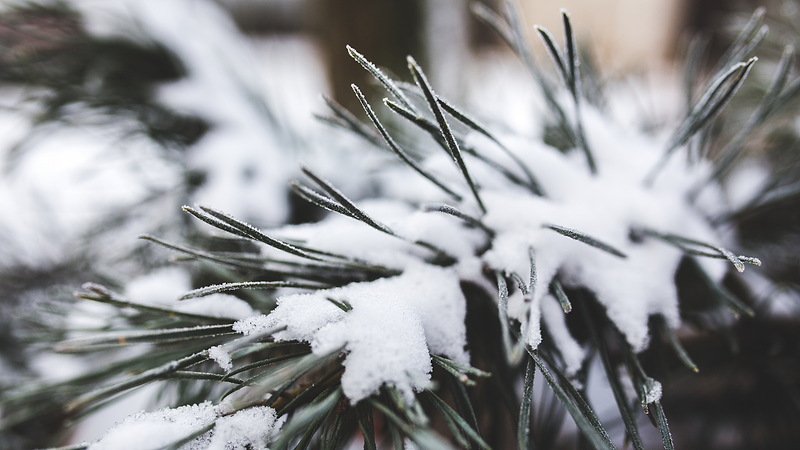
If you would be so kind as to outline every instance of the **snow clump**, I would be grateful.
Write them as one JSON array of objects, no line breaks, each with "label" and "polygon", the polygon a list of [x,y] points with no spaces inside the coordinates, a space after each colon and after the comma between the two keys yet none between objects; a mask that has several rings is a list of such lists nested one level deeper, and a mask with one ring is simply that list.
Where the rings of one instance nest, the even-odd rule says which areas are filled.
[{"label": "snow clump", "polygon": [[267,450],[266,445],[275,422],[276,412],[270,407],[252,407],[229,416],[223,416],[209,400],[201,404],[162,409],[150,412],[141,412],[128,417],[113,427],[99,440],[89,445],[87,450],[153,450],[162,448],[202,431],[204,428],[214,425],[212,429],[204,433],[182,446],[180,450]]},{"label": "snow clump", "polygon": [[[664,145],[658,140],[617,130],[597,113],[587,109],[583,118],[593,154],[597,162],[598,174],[591,174],[581,152],[562,153],[548,146],[519,140],[509,141],[511,149],[525,162],[541,184],[546,196],[535,196],[528,193],[493,190],[482,193],[487,210],[481,221],[496,232],[491,249],[483,255],[483,261],[494,269],[507,274],[526,274],[530,272],[529,248],[534,252],[537,286],[527,299],[529,307],[521,309],[516,318],[522,322],[526,343],[535,348],[542,340],[538,322],[550,281],[558,275],[564,286],[589,289],[605,308],[607,314],[637,353],[648,345],[648,320],[651,315],[662,315],[673,328],[680,325],[677,293],[674,277],[683,252],[671,245],[651,238],[637,239],[631,236],[638,230],[646,229],[665,234],[671,234],[719,245],[719,239],[706,218],[708,212],[686,200],[689,189],[708,175],[711,166],[705,163],[689,163],[683,150],[677,152],[661,170],[651,187],[644,180],[662,156]],[[548,310],[549,330],[573,372],[583,354],[558,323],[554,312]],[[567,237],[554,230],[553,225],[579,231],[620,251],[623,255],[616,255]],[[726,271],[725,261],[704,259],[699,261],[711,277],[719,281]],[[706,195],[715,196],[720,192],[718,188],[705,190]]]},{"label": "snow clump", "polygon": [[[410,401],[415,393],[427,387],[432,369],[429,353],[441,355],[460,363],[468,364],[469,358],[465,350],[466,334],[464,323],[466,307],[455,270],[418,263],[409,265],[402,275],[369,282],[351,284],[345,287],[284,296],[278,299],[278,307],[267,316],[258,316],[238,322],[233,326],[235,330],[248,334],[279,326],[286,326],[285,330],[274,334],[276,341],[302,341],[310,343],[315,354],[323,355],[343,349],[347,354],[344,364],[345,370],[341,382],[344,394],[354,403],[376,392],[384,384],[394,386]],[[346,311],[334,304],[331,299],[345,306]]]},{"label": "snow clump", "polygon": [[233,367],[232,359],[229,353],[221,346],[216,346],[209,348],[208,353],[209,357],[217,363],[221,368],[227,372],[231,371]]}]

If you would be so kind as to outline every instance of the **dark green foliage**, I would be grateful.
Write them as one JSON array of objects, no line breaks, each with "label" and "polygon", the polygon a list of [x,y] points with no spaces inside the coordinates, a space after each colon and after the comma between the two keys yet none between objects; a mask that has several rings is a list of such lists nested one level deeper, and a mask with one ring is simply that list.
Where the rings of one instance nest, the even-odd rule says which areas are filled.
[{"label": "dark green foliage", "polygon": [[[34,133],[44,131],[50,124],[123,124],[129,133],[142,133],[167,148],[182,149],[197,142],[209,128],[209,124],[201,118],[175,111],[157,101],[154,90],[159,84],[178,80],[186,75],[185,68],[172,52],[160,43],[118,38],[101,38],[91,35],[85,30],[80,15],[63,2],[27,3],[11,7],[0,16],[0,42],[4,43],[0,55],[0,81],[9,84],[24,84],[29,90],[29,101],[33,101],[37,110],[34,119]],[[23,140],[8,155],[12,160],[17,159],[27,144]]]}]

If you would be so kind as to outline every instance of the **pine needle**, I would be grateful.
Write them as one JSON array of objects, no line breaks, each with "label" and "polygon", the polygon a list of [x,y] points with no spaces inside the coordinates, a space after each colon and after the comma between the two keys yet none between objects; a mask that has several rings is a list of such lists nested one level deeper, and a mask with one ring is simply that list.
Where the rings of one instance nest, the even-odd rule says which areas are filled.
[{"label": "pine needle", "polygon": [[742,149],[747,137],[751,135],[758,125],[762,124],[765,120],[777,111],[776,106],[782,106],[778,102],[788,80],[788,76],[794,64],[794,50],[793,46],[786,46],[773,79],[758,107],[732,140],[721,150],[714,170],[708,181],[714,179],[718,180],[728,174],[731,169],[740,158]]},{"label": "pine needle", "polygon": [[505,278],[500,272],[496,272],[496,276],[498,288],[499,301],[498,308],[498,314],[500,322],[503,347],[506,360],[509,364],[516,364],[523,355],[521,344],[517,343],[516,345],[512,342],[512,338],[509,327],[508,311],[508,288]]},{"label": "pine needle", "polygon": [[516,51],[516,44],[511,27],[507,24],[503,18],[489,8],[483,3],[476,1],[470,4],[470,9],[473,15],[495,31],[505,42],[508,46]]},{"label": "pine needle", "polygon": [[438,187],[458,201],[462,200],[461,196],[445,185],[424,169],[416,162],[411,159],[400,147],[388,133],[384,127],[360,90],[355,84],[351,86],[362,106],[370,119],[373,123],[388,146],[402,161],[418,173],[433,183]]},{"label": "pine needle", "polygon": [[[641,229],[637,232],[656,238],[679,248],[688,254],[720,259],[726,259],[732,263],[738,272],[742,273],[745,269],[745,263],[761,266],[762,262],[758,258],[746,256],[737,256],[730,251],[722,247],[700,241],[679,236],[672,234],[665,234],[649,229]],[[715,252],[711,253],[698,250],[694,247],[706,248]]]},{"label": "pine needle", "polygon": [[739,88],[758,58],[753,57],[746,62],[741,62],[733,66],[714,80],[714,81],[695,105],[687,118],[679,125],[670,142],[664,155],[661,159],[647,175],[644,180],[646,186],[652,185],[656,177],[675,150],[687,142],[689,138],[709,124],[727,104]]},{"label": "pine needle", "polygon": [[301,250],[287,243],[271,237],[265,234],[253,226],[214,209],[201,206],[200,211],[188,206],[184,206],[183,209],[199,219],[215,227],[239,236],[252,239],[266,244],[277,249],[293,255],[316,261],[324,261],[324,260]]},{"label": "pine needle", "polygon": [[548,228],[562,235],[610,253],[621,258],[628,258],[625,254],[611,246],[581,232],[577,230],[552,224],[543,224],[542,228]]},{"label": "pine needle", "polygon": [[59,343],[55,346],[55,350],[60,353],[72,353],[90,351],[97,347],[107,348],[111,343],[111,346],[123,346],[138,343],[151,343],[160,344],[177,342],[192,339],[209,338],[227,335],[235,335],[231,324],[223,325],[203,325],[191,327],[150,330],[137,330],[103,333],[88,337],[66,340]]},{"label": "pine needle", "polygon": [[372,406],[383,414],[394,426],[398,428],[419,447],[428,450],[456,450],[451,445],[434,432],[426,427],[414,427],[402,420],[396,413],[376,399],[370,397],[369,401]]},{"label": "pine needle", "polygon": [[580,305],[585,323],[590,333],[591,338],[598,350],[602,364],[608,380],[627,433],[630,438],[633,445],[636,450],[643,450],[643,445],[640,438],[636,422],[630,410],[627,396],[621,382],[619,373],[615,369],[611,362],[607,346],[600,333],[595,325],[595,320],[589,309],[589,304],[583,300]]},{"label": "pine needle", "polygon": [[421,68],[417,64],[410,55],[407,59],[409,68],[415,81],[424,94],[428,103],[428,105],[435,118],[440,130],[449,150],[450,155],[455,161],[471,190],[479,207],[485,215],[486,209],[480,197],[477,187],[473,181],[465,164],[458,144],[445,118],[438,100]]},{"label": "pine needle", "polygon": [[689,369],[696,373],[699,372],[699,369],[681,344],[674,332],[669,326],[663,316],[659,315],[656,318],[657,327],[660,328],[662,335],[673,349],[681,362]]},{"label": "pine needle", "polygon": [[403,93],[394,82],[372,63],[354,49],[348,45],[346,47],[349,54],[355,60],[364,68],[374,76],[390,93],[408,109],[418,114],[418,110]]},{"label": "pine needle", "polygon": [[546,28],[536,25],[534,28],[542,40],[548,53],[555,64],[558,73],[565,85],[569,87],[571,83],[569,72],[565,63],[565,59],[559,47],[555,42],[555,38]]},{"label": "pine needle", "polygon": [[536,351],[526,346],[528,352],[539,370],[556,395],[575,421],[579,429],[594,447],[598,449],[615,450],[615,447],[597,418],[582,398],[563,374],[560,374],[556,367],[548,360],[548,365],[560,376],[558,381],[553,376]]},{"label": "pine needle", "polygon": [[493,237],[496,233],[491,229],[489,228],[478,219],[468,215],[462,212],[453,206],[445,204],[431,203],[423,205],[423,211],[428,212],[436,211],[456,217],[463,220],[470,225],[485,231],[489,237]]},{"label": "pine needle", "polygon": [[391,229],[384,225],[377,222],[359,208],[340,191],[336,188],[328,181],[317,175],[307,166],[301,165],[301,169],[304,174],[317,184],[331,196],[333,200],[346,210],[348,215],[382,232],[392,235],[394,235]]},{"label": "pine needle", "polygon": [[458,428],[461,431],[469,437],[473,442],[477,443],[479,448],[486,450],[492,450],[489,446],[480,436],[463,418],[432,391],[426,390],[428,396],[436,407],[442,414],[444,416],[453,422]]},{"label": "pine needle", "polygon": [[381,138],[359,120],[344,107],[330,97],[323,95],[323,99],[335,115],[338,120],[333,120],[323,117],[318,117],[352,131],[377,147],[382,147]]},{"label": "pine needle", "polygon": [[156,314],[164,317],[181,318],[204,323],[231,323],[230,319],[216,317],[199,314],[178,311],[173,309],[133,302],[113,292],[104,286],[94,283],[85,283],[81,286],[89,293],[81,292],[77,292],[73,295],[78,298],[109,304],[121,308],[129,308],[144,312]]},{"label": "pine needle", "polygon": [[287,288],[310,289],[316,290],[328,287],[323,285],[288,281],[254,281],[250,282],[240,282],[224,283],[213,285],[204,286],[204,287],[192,290],[182,295],[178,300],[184,300],[202,297],[218,293],[246,289],[270,289]]},{"label": "pine needle", "polygon": [[533,389],[536,367],[533,359],[529,357],[527,360],[523,391],[517,427],[517,441],[519,450],[528,450],[530,446],[531,422],[530,418],[531,414],[531,408],[533,393]]},{"label": "pine needle", "polygon": [[569,90],[575,105],[575,123],[574,136],[577,145],[585,154],[591,173],[596,175],[597,169],[594,158],[584,134],[580,112],[580,84],[579,59],[574,32],[570,17],[567,11],[562,8],[561,12],[565,38],[565,48],[563,52],[559,49],[551,33],[547,30],[539,26],[535,27],[547,50],[553,60],[565,86]]},{"label": "pine needle", "polygon": [[65,412],[70,413],[74,413],[95,403],[106,400],[120,393],[163,377],[171,373],[191,366],[208,359],[207,352],[204,351],[172,361],[155,368],[145,371],[140,374],[129,377],[117,383],[105,386],[79,396],[66,404],[64,408]]},{"label": "pine needle", "polygon": [[551,281],[549,287],[550,291],[556,298],[559,302],[561,306],[564,313],[570,313],[572,310],[572,306],[559,280],[555,276]]}]

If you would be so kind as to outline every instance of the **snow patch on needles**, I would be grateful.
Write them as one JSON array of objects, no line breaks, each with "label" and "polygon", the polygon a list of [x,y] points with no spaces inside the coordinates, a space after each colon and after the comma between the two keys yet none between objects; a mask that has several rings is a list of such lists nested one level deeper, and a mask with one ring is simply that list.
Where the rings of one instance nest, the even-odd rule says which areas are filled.
[{"label": "snow patch on needles", "polygon": [[646,404],[651,404],[660,400],[663,392],[661,383],[655,380],[651,380],[653,381],[647,386],[646,391],[645,400]]},{"label": "snow patch on needles", "polygon": [[267,450],[267,442],[276,420],[276,411],[269,407],[262,406],[248,408],[237,412],[233,415],[219,418],[213,432],[209,445],[206,450]]},{"label": "snow patch on needles", "polygon": [[[564,359],[567,373],[575,374],[585,357],[585,351],[569,333],[560,306],[549,294],[550,283],[556,276],[566,287],[590,289],[636,352],[648,346],[650,315],[662,315],[673,329],[680,325],[675,275],[684,251],[653,237],[635,235],[639,229],[667,235],[674,235],[718,245],[720,240],[705,218],[711,214],[702,201],[692,204],[686,200],[689,189],[708,176],[710,166],[704,162],[690,163],[680,149],[667,163],[652,186],[646,186],[643,179],[663,155],[664,142],[616,129],[598,113],[587,108],[583,120],[599,172],[592,176],[582,153],[576,151],[565,153],[543,144],[515,138],[503,139],[511,151],[528,166],[547,195],[537,196],[501,178],[476,169],[487,214],[481,216],[471,199],[449,204],[476,218],[492,232],[465,226],[463,220],[437,212],[421,212],[404,202],[388,200],[361,201],[358,206],[398,236],[390,236],[342,216],[331,216],[321,223],[277,229],[274,234],[302,241],[305,245],[404,270],[401,276],[327,290],[281,297],[278,308],[268,316],[253,317],[237,323],[235,329],[245,334],[285,325],[276,339],[310,342],[315,353],[322,354],[344,347],[348,353],[341,385],[353,403],[375,392],[383,383],[395,386],[407,395],[424,388],[431,374],[429,351],[466,364],[463,298],[458,281],[483,278],[487,267],[528,283],[533,252],[537,281],[529,293],[512,292],[508,304],[508,316],[519,321],[524,342],[535,349],[542,340],[541,319]],[[451,268],[438,268],[419,262],[430,253],[413,245],[414,240],[432,243],[459,261]],[[506,157],[493,142],[470,137],[466,139],[481,153],[501,161]],[[719,281],[727,270],[726,261],[703,258],[698,261],[713,279]],[[450,185],[458,185],[460,173],[443,165],[438,171]],[[709,186],[705,194],[721,199],[719,186]],[[595,241],[592,245],[575,239],[574,231]],[[426,168],[438,161],[435,155],[425,160]]]},{"label": "snow patch on needles", "polygon": [[[574,152],[565,154],[541,144],[517,143],[512,148],[529,166],[549,197],[496,190],[481,193],[488,210],[482,221],[497,233],[491,249],[482,258],[489,266],[505,273],[527,274],[530,270],[529,248],[534,250],[539,286],[532,295],[531,308],[538,308],[550,282],[557,274],[566,286],[590,289],[606,308],[609,316],[637,352],[643,350],[648,344],[648,317],[657,313],[665,317],[672,328],[680,323],[674,276],[683,253],[675,247],[654,239],[632,240],[631,230],[648,229],[716,244],[718,240],[702,212],[685,200],[687,191],[709,171],[706,164],[687,164],[685,156],[675,155],[661,172],[654,186],[646,188],[642,179],[663,154],[663,144],[614,130],[602,117],[589,111],[584,120],[599,170],[598,175],[591,175],[581,154]],[[622,252],[623,257],[569,238],[556,231],[552,225],[577,230]],[[534,347],[541,341],[537,316],[525,310],[518,315],[527,343]],[[700,262],[713,277],[719,279],[726,271],[725,262],[706,259]],[[579,357],[579,353],[570,342],[554,336],[559,347],[568,352],[573,359]],[[553,315],[548,314],[554,334],[564,335]]]},{"label": "snow patch on needles", "polygon": [[229,372],[232,370],[233,366],[232,360],[230,354],[221,346],[215,346],[208,349],[209,358],[213,359],[221,368],[227,372]]},{"label": "snow patch on needles", "polygon": [[[211,424],[217,417],[210,400],[198,405],[185,406],[173,409],[166,408],[151,412],[141,412],[128,417],[110,429],[103,438],[89,446],[87,450],[154,450],[164,447],[192,434]],[[203,448],[199,446],[188,446],[192,450]]]},{"label": "snow patch on needles", "polygon": [[542,298],[541,305],[542,317],[546,326],[546,329],[554,344],[561,354],[565,364],[566,374],[573,375],[579,370],[586,355],[586,352],[574,338],[570,334],[566,324],[566,317],[561,307],[556,299],[552,295],[547,295]]},{"label": "snow patch on needles", "polygon": [[230,416],[222,416],[209,400],[202,404],[162,409],[150,412],[141,412],[128,417],[110,429],[103,438],[89,445],[88,450],[153,450],[166,447],[194,434],[213,424],[213,428],[180,447],[183,450],[267,450],[266,445],[276,419],[276,411],[268,407],[255,407],[240,411]]},{"label": "snow patch on needles", "polygon": [[376,392],[384,384],[396,387],[410,401],[415,393],[427,387],[432,369],[430,353],[441,355],[463,364],[467,364],[465,318],[466,306],[457,275],[453,269],[442,268],[418,263],[410,264],[402,275],[308,294],[287,295],[278,299],[278,307],[268,315],[247,319],[235,324],[234,329],[247,334],[277,326],[286,326],[286,330],[275,334],[276,340],[298,340],[311,343],[314,354],[325,354],[344,348],[347,354],[341,384],[345,394],[353,404]]}]

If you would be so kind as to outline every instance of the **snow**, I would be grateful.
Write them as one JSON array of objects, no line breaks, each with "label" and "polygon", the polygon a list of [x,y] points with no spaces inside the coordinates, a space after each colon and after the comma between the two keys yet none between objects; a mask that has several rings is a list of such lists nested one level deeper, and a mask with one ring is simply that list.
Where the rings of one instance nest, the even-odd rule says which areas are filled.
[{"label": "snow", "polygon": [[89,445],[88,450],[146,450],[162,448],[189,436],[210,425],[215,424],[212,430],[204,433],[179,448],[185,450],[266,450],[269,437],[275,423],[276,413],[271,407],[252,407],[237,412],[229,416],[222,416],[220,412],[209,400],[201,404],[162,409],[150,412],[141,412],[128,417],[113,427],[99,440]]},{"label": "snow", "polygon": [[397,221],[393,228],[395,232],[412,241],[422,241],[433,243],[448,254],[459,259],[467,259],[474,255],[475,249],[483,245],[486,241],[486,235],[480,230],[471,230],[464,227],[461,219],[445,215],[441,213],[415,211],[402,221]]},{"label": "snow", "polygon": [[566,325],[566,317],[557,299],[550,295],[545,295],[541,301],[541,313],[548,333],[553,343],[561,354],[565,364],[566,373],[571,376],[575,374],[580,369],[587,352],[580,345],[571,335]]},{"label": "snow", "polygon": [[171,304],[184,293],[191,289],[191,281],[189,273],[184,269],[176,267],[168,267],[166,268],[158,269],[129,281],[125,288],[124,294],[131,301],[136,303],[165,306]]},{"label": "snow", "polygon": [[[422,165],[466,197],[462,203],[453,202],[425,179],[379,156],[364,158],[381,169],[373,190],[385,199],[362,199],[370,193],[353,173],[364,169],[353,155],[340,159],[336,151],[312,156],[324,175],[338,174],[334,181],[370,215],[399,235],[389,236],[353,219],[334,214],[319,223],[273,228],[269,234],[401,271],[398,276],[307,293],[282,295],[274,311],[262,316],[234,295],[216,294],[185,301],[176,300],[193,286],[188,272],[178,268],[160,269],[129,282],[124,292],[131,301],[233,320],[235,331],[247,335],[278,327],[286,328],[273,336],[279,341],[307,341],[318,356],[343,351],[345,371],[340,384],[353,405],[386,385],[396,387],[410,403],[414,393],[429,387],[432,368],[430,353],[445,356],[459,363],[469,364],[465,328],[466,302],[459,283],[470,280],[492,291],[485,268],[526,277],[530,270],[529,249],[534,251],[538,283],[528,296],[517,290],[509,297],[508,314],[521,322],[524,342],[535,348],[548,338],[562,355],[569,375],[577,373],[587,353],[570,333],[558,301],[548,293],[549,282],[557,275],[566,287],[589,288],[636,352],[648,346],[648,318],[658,313],[674,328],[681,325],[674,276],[683,252],[655,239],[632,240],[629,233],[639,227],[718,244],[726,241],[707,222],[724,205],[741,205],[766,179],[763,168],[733,173],[732,190],[711,184],[693,205],[685,200],[688,191],[711,172],[708,163],[690,164],[680,148],[649,188],[642,181],[661,157],[666,139],[615,127],[607,118],[587,105],[581,117],[600,173],[592,176],[581,151],[564,153],[531,139],[532,114],[518,99],[534,95],[524,89],[511,104],[483,114],[509,119],[509,127],[529,136],[501,135],[503,142],[534,172],[548,196],[539,198],[508,182],[484,164],[467,157],[471,173],[478,182],[487,211],[482,217],[451,158],[441,151],[426,156]],[[298,129],[311,130],[294,108],[287,119],[271,118],[264,111],[265,87],[283,104],[311,102],[302,87],[274,89],[278,83],[262,86],[248,51],[230,50],[242,47],[229,21],[209,2],[121,1],[155,37],[174,49],[187,66],[189,78],[160,90],[160,97],[175,108],[203,115],[215,126],[190,154],[186,167],[206,171],[209,179],[190,199],[264,226],[279,226],[289,217],[286,183],[296,172],[295,155],[285,149],[308,146]],[[133,415],[113,428],[89,449],[159,448],[216,422],[215,428],[186,445],[185,449],[263,449],[276,421],[274,409],[253,407],[225,417],[208,401],[202,404]],[[82,202],[104,205],[135,203],[145,189],[130,177],[105,174],[90,185],[104,196],[77,201],[65,194],[53,197],[67,209],[81,211]],[[466,227],[460,219],[438,213],[420,211],[419,205],[428,201],[449,202],[497,232],[488,251],[480,254],[489,242],[484,231]],[[578,230],[624,252],[624,259],[547,229],[549,223]],[[453,267],[442,268],[423,262],[433,254],[412,242],[428,241],[459,260]],[[494,143],[474,133],[467,136],[467,143],[519,172]],[[60,133],[61,160],[84,164],[69,158],[87,137]],[[712,278],[719,281],[729,268],[725,261],[705,259],[699,261]],[[231,358],[222,346],[209,348],[208,356],[227,372],[233,368]],[[174,167],[154,165],[167,188],[175,178]],[[656,380],[647,386],[646,401],[658,401],[663,388]],[[80,214],[66,228],[72,233],[91,222],[90,214]],[[296,262],[299,258],[264,247],[263,255]],[[294,41],[287,52],[308,56],[306,45]],[[124,193],[96,188],[125,184]],[[260,51],[268,55],[279,51],[268,42]],[[3,190],[2,205],[14,202]],[[37,157],[52,157],[50,149]],[[329,299],[346,306],[347,312]]]},{"label": "snow", "polygon": [[[267,316],[247,319],[234,325],[235,329],[248,333],[276,326],[286,326],[286,330],[275,334],[276,340],[296,340],[310,342],[314,353],[322,355],[344,348],[346,355],[341,383],[345,394],[353,404],[376,392],[384,384],[394,386],[410,401],[414,392],[427,388],[432,368],[429,353],[439,354],[465,364],[470,360],[464,348],[466,344],[465,317],[465,302],[459,286],[459,280],[454,270],[417,263],[409,266],[402,275],[308,294],[296,294],[279,298],[277,308]],[[328,298],[349,304],[353,309],[346,312],[334,305]]]},{"label": "snow", "polygon": [[76,426],[67,444],[74,444],[91,442],[99,440],[114,426],[120,423],[127,417],[141,412],[152,406],[154,398],[158,397],[159,386],[152,383],[141,387],[129,393],[117,400],[108,403],[84,417]]},{"label": "snow", "polygon": [[[459,259],[458,265],[444,270],[452,279],[450,291],[435,285],[440,295],[461,294],[456,280],[469,280],[486,287],[485,268],[526,277],[530,270],[529,249],[534,251],[538,284],[527,296],[517,290],[509,297],[509,317],[519,320],[524,341],[535,349],[542,341],[542,319],[553,345],[562,353],[569,375],[577,372],[587,353],[568,331],[562,309],[547,287],[556,275],[567,288],[588,288],[605,308],[607,314],[637,353],[647,347],[649,339],[648,319],[653,315],[662,315],[672,329],[681,325],[674,276],[684,252],[655,238],[633,239],[630,232],[642,228],[720,245],[724,239],[707,222],[723,198],[721,187],[712,183],[694,205],[686,200],[688,191],[711,172],[708,162],[690,164],[680,148],[649,187],[643,180],[662,156],[667,136],[654,137],[616,127],[589,106],[581,114],[599,174],[590,174],[584,155],[578,151],[564,153],[546,145],[516,136],[501,136],[508,148],[524,161],[542,185],[547,196],[535,196],[496,175],[486,166],[469,159],[471,173],[480,185],[487,212],[482,217],[470,195],[463,202],[450,204],[478,218],[496,233],[487,252],[480,254],[488,239],[483,231],[466,227],[461,220],[438,213],[423,213],[408,203],[422,203],[430,187],[415,180],[399,200],[365,200],[357,203],[372,217],[407,239],[401,240],[334,214],[320,223],[275,229],[273,234],[303,241],[305,245],[402,270],[398,277],[313,293],[280,297],[278,308],[267,316],[253,317],[236,324],[237,330],[248,333],[282,325],[287,327],[275,338],[310,342],[315,353],[323,354],[344,347],[347,354],[342,382],[346,395],[354,402],[374,392],[384,383],[398,387],[406,396],[424,387],[430,371],[429,351],[468,363],[462,339],[446,340],[443,335],[463,333],[464,299],[453,299],[453,310],[442,315],[441,305],[416,300],[434,297],[417,295],[413,281],[420,273],[434,270],[419,259],[432,256],[407,242],[418,240],[430,242]],[[447,155],[441,152],[427,156],[423,165],[451,185],[463,187],[463,180]],[[624,258],[564,236],[547,226],[556,225],[580,231],[624,253]],[[474,134],[467,137],[469,145],[517,170],[496,144]],[[724,260],[701,259],[699,264],[718,282],[730,268]],[[399,192],[400,169],[390,167],[387,193]],[[354,310],[345,312],[327,299],[345,300]],[[443,317],[453,318],[453,324],[444,325]],[[657,385],[648,394],[657,399]],[[277,255],[273,249],[264,249],[267,255]]]},{"label": "snow", "polygon": [[[22,262],[33,265],[58,261],[75,253],[74,241],[118,208],[132,207],[148,195],[161,190],[168,190],[174,186],[176,178],[175,168],[160,158],[161,152],[154,143],[143,138],[132,137],[122,142],[114,137],[121,127],[108,126],[97,129],[57,128],[38,135],[24,149],[13,170],[4,166],[10,173],[0,179],[0,205],[6,213],[0,222],[2,249],[0,257],[6,264]],[[0,115],[1,130],[6,134],[6,126],[25,129],[25,119],[18,112],[16,116]],[[6,161],[11,158],[6,152],[21,139],[15,131],[1,141],[0,159]]]},{"label": "snow", "polygon": [[208,349],[208,356],[218,364],[224,371],[229,372],[232,370],[233,366],[232,360],[230,354],[221,346],[215,346]]},{"label": "snow", "polygon": [[[161,448],[188,436],[214,422],[217,417],[213,406],[210,400],[198,405],[185,406],[172,409],[166,408],[151,412],[141,412],[128,417],[110,429],[103,438],[89,446],[87,450],[153,450]],[[204,447],[188,445],[184,449],[198,450]]]},{"label": "snow", "polygon": [[[264,331],[269,330],[272,322],[266,315],[258,315],[250,317],[238,321],[233,324],[233,330],[247,336]],[[318,328],[326,323],[324,317],[317,327]],[[309,318],[314,318],[318,316],[315,314],[310,314]],[[298,312],[302,311],[301,308]]]},{"label": "snow", "polygon": [[[491,250],[484,255],[484,262],[501,272],[525,274],[529,271],[528,247],[535,249],[539,286],[546,286],[557,273],[566,287],[588,287],[606,308],[607,313],[637,352],[646,348],[648,341],[648,317],[654,314],[663,314],[671,327],[678,327],[680,322],[674,276],[683,252],[653,238],[635,243],[629,236],[632,229],[645,228],[718,244],[718,239],[705,218],[704,211],[696,209],[684,199],[687,190],[710,169],[707,165],[687,166],[681,155],[675,155],[650,189],[642,184],[643,178],[663,153],[661,142],[617,130],[591,109],[583,116],[587,134],[600,171],[594,176],[590,174],[583,154],[576,151],[564,154],[540,144],[512,141],[511,149],[527,162],[550,198],[495,191],[482,193],[488,211],[482,222],[498,232]],[[622,258],[561,235],[544,226],[553,224],[578,230],[619,250],[628,257]],[[535,347],[540,341],[535,314],[517,317],[528,326],[527,343]],[[703,264],[717,280],[724,274],[726,267],[723,261],[705,260]],[[548,289],[539,289],[533,294],[532,309],[540,304]]]},{"label": "snow", "polygon": [[[194,200],[212,206],[227,206],[228,211],[240,218],[263,223],[276,224],[284,222],[288,215],[286,196],[288,179],[295,170],[294,160],[284,150],[293,131],[287,124],[275,122],[274,104],[269,105],[252,46],[241,37],[235,25],[219,6],[209,1],[176,0],[168,2],[153,0],[119,0],[115,1],[79,0],[79,5],[89,24],[97,34],[119,34],[131,20],[136,21],[139,31],[165,45],[177,54],[188,73],[186,78],[159,89],[159,98],[175,109],[196,114],[210,121],[214,128],[187,153],[187,168],[207,173],[206,181],[193,195]],[[115,22],[119,25],[116,29],[107,25]],[[295,82],[307,78],[296,76]]]},{"label": "snow", "polygon": [[239,411],[231,416],[225,416],[218,419],[208,446],[205,450],[267,450],[266,443],[274,426],[276,418],[276,413],[274,409],[263,406],[256,406]]}]

